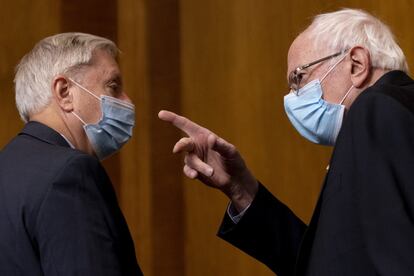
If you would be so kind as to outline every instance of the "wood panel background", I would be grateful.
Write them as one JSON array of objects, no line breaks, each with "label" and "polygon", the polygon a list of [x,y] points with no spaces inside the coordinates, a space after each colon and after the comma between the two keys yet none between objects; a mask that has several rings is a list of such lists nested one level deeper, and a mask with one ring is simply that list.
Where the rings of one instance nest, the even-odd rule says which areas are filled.
[{"label": "wood panel background", "polygon": [[171,154],[172,146],[182,134],[157,119],[157,111],[165,108],[181,113],[204,125],[238,146],[255,175],[276,195],[306,221],[310,219],[330,155],[330,149],[309,143],[300,137],[289,123],[283,111],[283,95],[287,93],[286,76],[286,54],[291,41],[310,21],[313,15],[345,7],[362,8],[374,13],[391,26],[408,58],[409,64],[413,63],[414,36],[411,19],[414,2],[406,0],[291,1],[269,0],[77,0],[0,0],[2,15],[0,21],[0,146],[6,144],[22,126],[14,106],[13,83],[14,68],[20,58],[39,40],[46,36],[60,32],[75,31],[89,32],[108,37],[117,42],[122,51],[120,62],[124,77],[126,90],[137,106],[137,124],[134,137],[121,152],[104,163],[112,178],[136,245],[138,258],[145,274],[150,276],[179,275],[273,275],[266,267],[218,239],[215,235],[227,204],[227,199],[216,191],[184,178],[181,172],[182,158]]}]

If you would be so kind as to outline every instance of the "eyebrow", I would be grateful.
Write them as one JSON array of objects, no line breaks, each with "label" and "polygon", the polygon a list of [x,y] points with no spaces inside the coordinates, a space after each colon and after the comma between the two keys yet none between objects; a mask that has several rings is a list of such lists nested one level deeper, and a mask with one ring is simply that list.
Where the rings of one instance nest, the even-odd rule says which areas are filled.
[{"label": "eyebrow", "polygon": [[122,76],[120,72],[115,71],[110,73],[109,73],[107,77],[106,78],[106,82],[110,82],[113,81],[117,82],[117,83],[122,85],[123,81]]}]

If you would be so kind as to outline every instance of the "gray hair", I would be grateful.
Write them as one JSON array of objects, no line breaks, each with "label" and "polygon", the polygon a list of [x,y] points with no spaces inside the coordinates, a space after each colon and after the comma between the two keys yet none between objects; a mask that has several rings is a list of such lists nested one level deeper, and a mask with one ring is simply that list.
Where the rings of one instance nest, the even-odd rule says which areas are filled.
[{"label": "gray hair", "polygon": [[403,52],[395,40],[394,36],[389,27],[378,19],[365,11],[352,9],[343,9],[338,11],[329,13],[321,14],[315,17],[308,29],[310,37],[314,40],[316,49],[326,49],[333,52],[349,49],[355,46],[363,46],[369,51],[371,60],[372,67],[388,70],[401,70],[408,73],[408,67],[405,56]]},{"label": "gray hair", "polygon": [[27,122],[30,115],[39,112],[49,105],[52,94],[51,89],[52,81],[55,76],[59,74],[74,74],[84,66],[90,64],[95,50],[101,49],[106,51],[116,58],[118,54],[118,49],[114,42],[104,38],[89,34],[79,33],[63,33],[45,38],[36,44],[33,49],[22,58],[16,69],[15,81],[15,88],[16,106],[23,121]]}]

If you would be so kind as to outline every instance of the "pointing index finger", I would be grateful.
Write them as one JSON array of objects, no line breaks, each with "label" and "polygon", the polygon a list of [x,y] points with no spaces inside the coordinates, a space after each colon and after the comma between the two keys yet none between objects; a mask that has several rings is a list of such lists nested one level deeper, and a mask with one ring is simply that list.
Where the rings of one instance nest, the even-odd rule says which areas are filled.
[{"label": "pointing index finger", "polygon": [[179,129],[185,132],[187,135],[192,136],[196,134],[200,131],[204,129],[203,128],[190,120],[182,116],[180,116],[172,112],[164,110],[163,110],[159,112],[158,116],[161,120],[166,121],[171,123]]}]

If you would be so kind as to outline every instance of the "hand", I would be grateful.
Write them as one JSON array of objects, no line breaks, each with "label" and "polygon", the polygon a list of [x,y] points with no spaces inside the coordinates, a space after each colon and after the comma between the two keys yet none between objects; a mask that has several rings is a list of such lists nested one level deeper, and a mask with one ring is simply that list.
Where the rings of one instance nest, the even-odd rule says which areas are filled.
[{"label": "hand", "polygon": [[200,126],[186,118],[168,111],[160,111],[158,115],[160,119],[171,123],[179,129],[186,133],[188,136],[181,139],[176,143],[173,149],[173,153],[185,152],[183,172],[186,176],[192,179],[196,178],[208,186],[219,189],[229,197],[237,211],[241,211],[249,205],[253,200],[257,192],[258,187],[258,183],[246,166],[244,161],[235,147],[209,130]]}]

